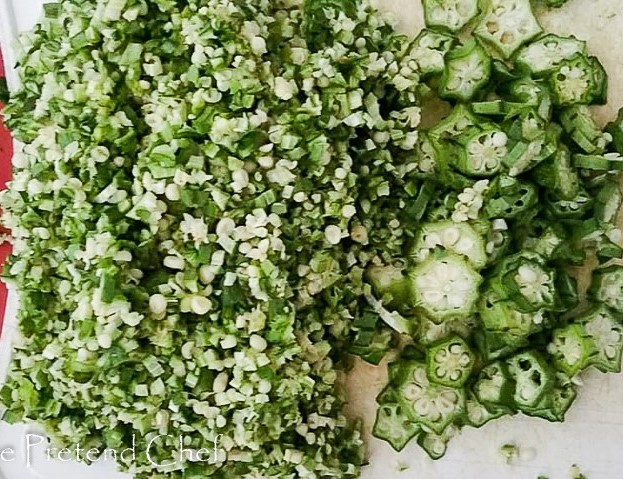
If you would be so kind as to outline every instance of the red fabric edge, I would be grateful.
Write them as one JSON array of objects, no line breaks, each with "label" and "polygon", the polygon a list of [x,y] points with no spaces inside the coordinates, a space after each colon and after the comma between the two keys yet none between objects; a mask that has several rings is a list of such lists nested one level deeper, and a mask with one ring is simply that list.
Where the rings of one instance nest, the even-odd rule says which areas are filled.
[{"label": "red fabric edge", "polygon": [[[10,180],[11,176],[11,160],[13,153],[13,145],[11,136],[8,130],[4,127],[2,115],[0,113],[0,189],[6,188],[6,182]],[[2,327],[6,310],[6,306],[8,293],[5,283],[0,281],[0,335],[2,332]],[[2,268],[10,252],[10,245],[6,242],[0,245],[0,266]],[[0,78],[4,78],[5,74],[1,50],[0,53]],[[0,103],[0,110],[5,106]]]}]

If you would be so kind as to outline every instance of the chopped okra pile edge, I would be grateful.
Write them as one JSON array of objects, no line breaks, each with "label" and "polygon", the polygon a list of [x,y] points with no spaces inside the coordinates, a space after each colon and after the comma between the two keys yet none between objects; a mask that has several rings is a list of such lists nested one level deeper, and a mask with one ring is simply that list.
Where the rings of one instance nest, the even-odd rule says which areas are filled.
[{"label": "chopped okra pile edge", "polygon": [[[528,0],[423,0],[427,27],[414,39],[406,38],[364,0],[65,0],[46,5],[42,22],[21,37],[20,86],[2,113],[21,147],[13,159],[14,179],[1,197],[4,224],[12,230],[13,252],[4,274],[20,293],[19,325],[10,373],[0,392],[3,421],[41,423],[56,446],[81,443],[102,450],[151,443],[151,448],[119,466],[139,479],[357,478],[365,458],[359,423],[346,419],[340,380],[350,354],[377,365],[389,351],[400,347],[400,357],[389,364],[389,383],[379,396],[373,434],[400,451],[413,438],[434,460],[442,457],[451,438],[462,428],[519,413],[561,422],[576,397],[581,372],[592,366],[603,372],[620,372],[623,341],[623,250],[616,222],[622,199],[618,172],[623,169],[623,113],[604,130],[595,123],[588,106],[606,103],[608,75],[583,40],[543,32]],[[197,453],[219,443],[221,452],[213,461],[171,456],[183,436],[184,447]],[[421,116],[442,99],[450,112],[428,128],[420,127]],[[578,287],[577,270],[588,262],[596,265],[590,287]],[[547,6],[562,6],[563,0],[542,0]]]}]

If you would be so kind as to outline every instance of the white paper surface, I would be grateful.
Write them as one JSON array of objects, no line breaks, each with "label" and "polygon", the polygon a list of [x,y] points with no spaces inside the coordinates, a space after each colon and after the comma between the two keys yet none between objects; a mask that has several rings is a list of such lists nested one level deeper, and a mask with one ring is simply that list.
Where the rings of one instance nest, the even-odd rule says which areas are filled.
[{"label": "white paper surface", "polygon": [[[570,466],[577,463],[589,479],[618,479],[623,477],[623,375],[604,375],[593,372],[585,376],[585,385],[565,424],[551,424],[541,420],[522,417],[507,418],[490,424],[481,429],[467,429],[451,443],[448,454],[441,461],[433,462],[414,444],[409,445],[401,454],[397,454],[383,442],[373,439],[368,440],[370,465],[364,469],[363,479],[535,479],[542,473],[550,479],[570,479]],[[613,117],[616,110],[623,105],[623,44],[620,40],[623,23],[621,0],[571,0],[568,6],[558,11],[548,13],[541,21],[547,30],[576,36],[588,40],[590,50],[602,60],[610,76],[610,104],[598,109],[599,118],[604,122]],[[31,467],[27,466],[26,434],[31,431],[27,426],[9,426],[0,422],[0,452],[9,446],[15,450],[15,461],[0,461],[0,475],[7,479],[121,479],[130,477],[115,472],[112,463],[97,464],[89,467],[82,464],[48,461],[41,447],[32,448]],[[364,418],[367,438],[373,421],[375,406],[374,397],[385,382],[385,369],[358,364],[348,379],[349,413]],[[11,85],[15,85],[16,78],[10,71],[15,59],[9,47],[16,33],[30,27],[39,16],[42,0],[0,0],[0,40]],[[409,33],[416,33],[422,24],[419,0],[377,0],[382,8],[395,12],[400,28]],[[499,451],[501,446],[510,442],[519,446],[520,457],[516,464],[508,466]],[[7,359],[9,334],[4,334],[0,343],[0,378]],[[15,296],[7,313],[7,328],[14,327]],[[400,466],[408,466],[407,470],[400,472]]]}]

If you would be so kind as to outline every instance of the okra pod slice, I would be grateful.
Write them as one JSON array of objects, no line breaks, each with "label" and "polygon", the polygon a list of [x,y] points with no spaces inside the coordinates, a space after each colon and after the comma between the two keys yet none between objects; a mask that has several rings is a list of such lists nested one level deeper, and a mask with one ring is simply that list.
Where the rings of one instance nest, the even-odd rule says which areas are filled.
[{"label": "okra pod slice", "polygon": [[452,32],[456,32],[460,30],[478,14],[478,0],[423,0],[424,16],[426,26],[432,28],[438,28]]},{"label": "okra pod slice", "polygon": [[383,304],[389,306],[402,310],[408,310],[412,305],[410,283],[408,277],[403,274],[402,270],[394,266],[388,265],[382,266],[378,265],[374,265],[367,268],[364,276],[366,280],[372,287],[378,298],[382,300]]},{"label": "okra pod slice", "polygon": [[505,363],[501,361],[495,361],[481,370],[473,386],[473,391],[478,401],[486,407],[490,411],[497,411],[502,410],[507,411],[511,411],[514,405],[513,398],[515,391],[515,383]]},{"label": "okra pod slice", "polygon": [[572,159],[570,151],[565,147],[559,146],[555,154],[550,157],[536,166],[532,173],[535,182],[551,191],[553,195],[564,200],[571,200],[577,196],[580,191],[580,179],[576,170],[572,165]]},{"label": "okra pod slice", "polygon": [[541,33],[542,29],[534,15],[529,0],[489,0],[479,23],[474,32],[478,38],[496,48],[504,58],[510,58],[521,46]]},{"label": "okra pod slice", "polygon": [[416,266],[411,270],[410,275],[416,306],[434,321],[441,322],[449,318],[459,318],[469,316],[474,309],[475,303],[478,297],[478,289],[482,279],[467,261],[455,254],[447,253],[432,256]]},{"label": "okra pod slice", "polygon": [[604,155],[591,155],[577,154],[573,156],[573,163],[576,168],[598,171],[623,171],[623,156],[621,156],[617,153],[609,153]]},{"label": "okra pod slice", "polygon": [[413,42],[411,49],[408,54],[408,59],[414,61],[417,67],[417,71],[424,77],[440,74],[443,72],[445,64],[444,58],[447,52],[454,46],[456,39],[452,36],[439,32],[428,29],[423,29]]},{"label": "okra pod slice", "polygon": [[498,192],[485,206],[484,210],[489,218],[497,218],[510,219],[515,218],[521,214],[534,207],[538,201],[538,195],[536,187],[531,182],[517,180],[512,184],[517,187],[510,192],[505,190],[501,183],[506,182],[507,178],[500,178],[498,185]]},{"label": "okra pod slice", "polygon": [[613,138],[613,145],[615,149],[619,154],[623,155],[623,108],[621,108],[618,113],[617,119],[607,125],[606,130]]},{"label": "okra pod slice", "polygon": [[473,98],[477,92],[487,84],[490,78],[491,72],[491,58],[484,49],[473,38],[464,44],[451,50],[445,57],[446,64],[440,81],[439,94],[442,98],[453,99],[461,101],[467,101]]},{"label": "okra pod slice", "polygon": [[523,413],[529,416],[542,418],[551,422],[563,422],[567,412],[577,397],[577,387],[567,378],[560,374],[556,377],[556,383],[551,393],[544,397],[540,403],[534,408],[523,407],[522,411]]},{"label": "okra pod slice", "polygon": [[463,386],[468,379],[474,366],[476,359],[475,355],[471,349],[463,339],[459,336],[454,335],[449,338],[442,340],[428,348],[426,359],[427,371],[428,379],[432,382],[450,387],[459,388]]},{"label": "okra pod slice", "polygon": [[420,228],[414,239],[414,244],[410,251],[409,256],[413,261],[418,262],[424,261],[436,251],[447,251],[464,257],[469,260],[475,269],[480,269],[485,266],[487,259],[483,238],[467,223],[456,223],[452,221],[442,221],[438,222],[424,223]]},{"label": "okra pod slice", "polygon": [[593,155],[604,153],[606,148],[612,139],[610,133],[605,133],[597,126],[589,109],[586,105],[575,105],[561,110],[560,115],[560,120],[564,130],[572,139],[586,154]]},{"label": "okra pod slice", "polygon": [[460,148],[453,164],[454,167],[467,176],[480,177],[489,177],[494,175],[500,170],[503,160],[507,157],[508,149],[508,137],[504,132],[495,128],[474,133],[464,140],[465,144],[464,147]]},{"label": "okra pod slice", "polygon": [[546,75],[556,68],[563,60],[570,58],[578,53],[586,54],[587,50],[586,42],[579,40],[572,36],[565,37],[554,34],[548,34],[523,47],[518,51],[515,57],[516,65],[522,70],[532,76],[541,76]]},{"label": "okra pod slice", "polygon": [[529,351],[513,356],[507,360],[509,371],[516,384],[513,399],[515,403],[520,409],[524,407],[535,407],[547,393],[548,395],[554,387],[555,380],[555,376],[553,371],[541,354],[535,351]]},{"label": "okra pod slice", "polygon": [[558,370],[562,371],[569,376],[574,376],[589,366],[593,358],[597,351],[594,341],[587,333],[582,325],[573,323],[564,327],[554,330],[551,342],[547,348],[548,353],[552,355],[554,364]]},{"label": "okra pod slice", "polygon": [[483,404],[479,402],[473,393],[468,393],[466,401],[466,405],[465,424],[472,427],[479,428],[491,421],[502,417],[512,412],[502,408],[488,408]]},{"label": "okra pod slice", "polygon": [[553,198],[551,194],[546,195],[545,203],[546,207],[554,217],[562,219],[583,219],[591,212],[594,202],[593,197],[585,189],[580,189],[579,193],[571,200]]},{"label": "okra pod slice", "polygon": [[418,436],[417,442],[432,460],[439,460],[444,456],[447,450],[447,447],[450,441],[458,432],[458,428],[453,425],[449,425],[440,435],[434,432],[424,432]]},{"label": "okra pod slice", "polygon": [[405,408],[405,412],[410,419],[423,427],[436,433],[440,434],[458,417],[464,413],[465,405],[465,393],[463,389],[452,388],[430,382],[427,376],[426,367],[424,363],[414,361],[409,363],[405,376],[396,389],[399,395],[399,403]]},{"label": "okra pod slice", "polygon": [[615,265],[598,270],[594,272],[591,286],[589,290],[590,296],[599,302],[604,304],[613,310],[619,313],[623,313],[623,266]]},{"label": "okra pod slice", "polygon": [[421,427],[417,424],[410,420],[404,411],[404,406],[397,403],[384,403],[379,406],[377,410],[376,419],[372,431],[372,435],[377,438],[388,442],[395,451],[400,452],[407,444],[407,443],[421,431]]},{"label": "okra pod slice", "polygon": [[[595,67],[591,61],[583,54],[577,54],[570,58],[563,60],[559,65],[551,74],[549,78],[549,84],[552,94],[554,104],[560,106],[568,106],[581,104],[586,105],[592,104],[604,86],[595,75]],[[605,81],[601,78],[601,82]]]},{"label": "okra pod slice", "polygon": [[603,372],[621,372],[621,359],[623,351],[623,328],[620,313],[609,310],[603,306],[599,306],[575,319],[575,321],[583,325],[586,332],[592,339],[597,349],[597,353],[591,362],[596,368]]}]

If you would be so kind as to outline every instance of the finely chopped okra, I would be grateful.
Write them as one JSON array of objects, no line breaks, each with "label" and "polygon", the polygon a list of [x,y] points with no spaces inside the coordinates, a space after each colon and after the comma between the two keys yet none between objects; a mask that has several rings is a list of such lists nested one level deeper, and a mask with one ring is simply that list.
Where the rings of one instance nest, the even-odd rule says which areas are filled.
[{"label": "finely chopped okra", "polygon": [[[185,437],[185,447],[210,449],[218,436],[223,451],[216,462],[181,461],[161,467],[141,453],[135,462],[120,464],[138,478],[357,477],[364,457],[358,426],[341,414],[344,400],[336,385],[345,351],[377,364],[394,345],[409,343],[389,367],[390,381],[377,400],[380,404],[373,432],[400,451],[413,438],[433,459],[443,457],[448,441],[467,425],[477,427],[502,416],[519,412],[560,422],[576,396],[576,375],[591,365],[603,371],[620,371],[623,335],[618,294],[623,290],[623,267],[610,263],[596,273],[586,298],[580,293],[570,269],[594,254],[602,264],[622,256],[620,231],[614,225],[622,197],[612,170],[619,170],[623,113],[605,132],[596,126],[586,106],[605,101],[607,78],[599,62],[575,38],[543,35],[528,1],[431,0],[424,3],[428,25],[413,41],[397,33],[364,1],[69,0],[45,6],[45,20],[21,40],[20,86],[3,113],[16,138],[26,145],[14,158],[14,180],[3,195],[4,221],[13,231],[14,250],[5,275],[19,287],[21,306],[11,374],[0,392],[5,422],[35,421],[44,425],[55,443],[120,448],[160,435],[163,438],[150,450],[157,463],[171,462],[170,451]],[[449,101],[453,111],[426,131],[419,130],[421,108],[437,95]],[[473,27],[475,37],[463,42],[456,35]]]}]

